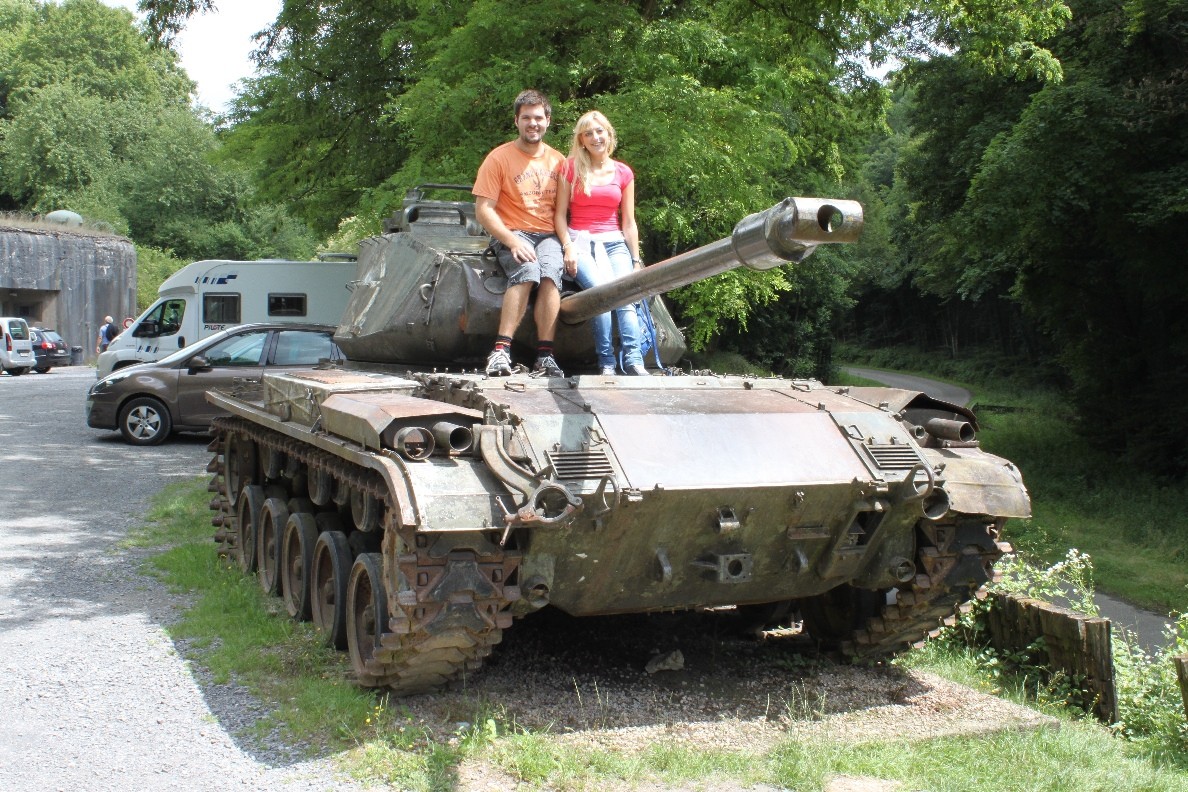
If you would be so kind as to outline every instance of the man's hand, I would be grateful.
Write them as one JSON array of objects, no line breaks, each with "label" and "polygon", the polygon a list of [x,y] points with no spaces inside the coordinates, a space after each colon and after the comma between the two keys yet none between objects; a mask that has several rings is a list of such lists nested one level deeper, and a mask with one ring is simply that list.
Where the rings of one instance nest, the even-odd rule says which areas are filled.
[{"label": "man's hand", "polygon": [[523,263],[535,261],[537,257],[534,246],[529,243],[521,237],[517,235],[515,238],[515,246],[507,246],[517,262]]}]

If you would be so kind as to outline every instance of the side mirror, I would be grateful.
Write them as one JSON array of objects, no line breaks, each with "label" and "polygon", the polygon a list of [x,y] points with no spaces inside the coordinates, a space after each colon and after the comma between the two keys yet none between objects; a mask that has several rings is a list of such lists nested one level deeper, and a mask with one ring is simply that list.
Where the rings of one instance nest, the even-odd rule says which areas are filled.
[{"label": "side mirror", "polygon": [[188,361],[187,367],[190,374],[195,374],[201,371],[210,370],[212,367],[204,356],[200,355],[196,355]]},{"label": "side mirror", "polygon": [[134,327],[132,335],[135,337],[154,337],[158,335],[158,326],[156,322],[152,320],[144,320]]}]

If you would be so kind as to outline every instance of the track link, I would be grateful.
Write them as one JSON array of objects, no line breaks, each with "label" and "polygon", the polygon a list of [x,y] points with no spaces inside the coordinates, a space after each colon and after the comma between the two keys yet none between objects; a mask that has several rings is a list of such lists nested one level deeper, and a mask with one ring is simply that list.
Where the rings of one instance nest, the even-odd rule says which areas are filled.
[{"label": "track link", "polygon": [[[500,547],[478,531],[443,542],[398,524],[396,510],[388,507],[381,527],[388,619],[378,636],[374,653],[364,661],[354,663],[357,683],[366,687],[388,687],[402,695],[430,691],[479,668],[512,622],[511,604],[520,598],[520,589],[514,584],[520,561],[520,552]],[[253,442],[263,468],[268,452],[282,452],[289,470],[297,463],[308,472],[327,471],[337,480],[390,506],[391,500],[380,474],[235,416],[215,419],[209,449],[215,454],[207,468],[213,475],[208,489],[218,494],[210,503],[220,555],[238,556],[233,494],[229,492],[227,448],[230,437]]]},{"label": "track link", "polygon": [[851,638],[841,643],[842,653],[853,659],[878,659],[920,644],[930,637],[936,637],[944,626],[951,626],[960,613],[969,612],[971,599],[983,599],[986,595],[986,586],[994,577],[992,567],[1004,553],[1012,551],[1010,545],[996,540],[1001,526],[982,523],[969,523],[957,527],[955,534],[944,548],[922,543],[917,552],[917,568],[923,570],[907,588],[895,590],[894,602],[882,604],[877,614],[866,619],[864,626],[855,630]]}]

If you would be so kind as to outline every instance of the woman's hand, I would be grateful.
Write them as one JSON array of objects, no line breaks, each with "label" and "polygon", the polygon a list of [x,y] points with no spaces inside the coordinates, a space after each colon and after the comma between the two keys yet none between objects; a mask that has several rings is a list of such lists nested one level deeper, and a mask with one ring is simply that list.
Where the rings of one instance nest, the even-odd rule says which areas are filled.
[{"label": "woman's hand", "polygon": [[564,257],[564,273],[572,278],[576,276],[577,272],[577,257],[573,250],[575,246],[571,245],[565,248]]}]

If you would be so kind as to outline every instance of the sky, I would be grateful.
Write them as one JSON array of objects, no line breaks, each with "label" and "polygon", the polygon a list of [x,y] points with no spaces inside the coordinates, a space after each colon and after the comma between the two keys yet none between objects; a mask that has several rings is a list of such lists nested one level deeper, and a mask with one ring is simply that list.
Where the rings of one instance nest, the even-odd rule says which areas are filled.
[{"label": "sky", "polygon": [[[216,12],[194,16],[188,20],[174,47],[180,55],[181,65],[192,80],[198,84],[197,102],[217,113],[223,113],[234,94],[233,85],[239,80],[253,75],[254,67],[248,55],[256,48],[251,36],[275,21],[283,0],[216,0]],[[109,6],[126,8],[137,15],[137,0],[102,0]]]}]

